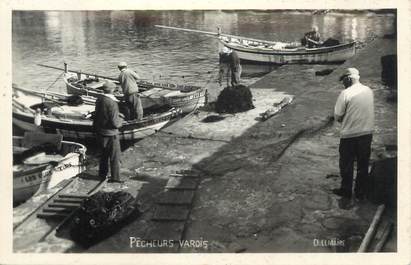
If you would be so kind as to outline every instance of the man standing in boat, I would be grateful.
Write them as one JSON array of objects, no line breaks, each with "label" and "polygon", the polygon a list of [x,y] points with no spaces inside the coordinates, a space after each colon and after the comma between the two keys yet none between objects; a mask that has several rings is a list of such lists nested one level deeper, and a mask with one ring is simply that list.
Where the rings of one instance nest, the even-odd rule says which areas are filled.
[{"label": "man standing in boat", "polygon": [[116,87],[114,83],[107,81],[103,86],[104,94],[97,99],[95,107],[95,115],[93,121],[93,126],[97,135],[97,139],[102,149],[99,167],[99,177],[104,179],[107,178],[109,166],[110,163],[111,178],[110,176],[107,182],[122,182],[120,179],[120,157],[121,153],[119,135],[119,128],[122,126],[123,120],[119,111],[118,101],[113,94]]},{"label": "man standing in boat", "polygon": [[129,107],[130,113],[130,119],[133,120],[135,119],[140,120],[143,118],[143,109],[140,97],[138,93],[139,91],[137,81],[140,77],[132,70],[127,68],[127,62],[121,62],[118,64],[118,68],[120,71],[119,80],[124,96],[125,101]]},{"label": "man standing in boat", "polygon": [[339,165],[340,169],[340,174],[342,179],[340,188],[332,190],[336,195],[348,198],[351,198],[352,194],[353,181],[354,161],[357,161],[357,172],[354,189],[355,197],[360,200],[364,198],[368,173],[369,160],[371,151],[371,146],[374,123],[374,102],[373,91],[368,87],[360,83],[360,78],[359,71],[355,68],[348,68],[340,78],[345,88],[340,94],[337,100],[334,111],[334,116],[335,120],[341,123],[339,151],[340,155]]},{"label": "man standing in boat", "polygon": [[320,35],[318,31],[318,27],[317,26],[313,26],[312,29],[312,31],[305,33],[302,43],[303,45],[309,48],[313,48],[321,46],[322,42],[320,40]]}]

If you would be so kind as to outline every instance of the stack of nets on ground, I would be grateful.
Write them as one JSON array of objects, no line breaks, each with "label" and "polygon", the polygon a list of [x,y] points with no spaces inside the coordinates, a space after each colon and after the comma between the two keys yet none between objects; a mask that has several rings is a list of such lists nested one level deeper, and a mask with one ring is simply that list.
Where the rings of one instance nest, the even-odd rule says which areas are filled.
[{"label": "stack of nets on ground", "polygon": [[243,85],[239,85],[235,87],[227,87],[222,91],[218,97],[216,102],[215,109],[217,113],[234,113],[246,111],[254,108],[252,101],[252,96],[251,92],[249,88]]},{"label": "stack of nets on ground", "polygon": [[127,192],[119,191],[117,192],[99,192],[84,200],[80,208],[73,217],[70,229],[70,235],[73,240],[84,247],[88,247],[113,234],[135,217],[136,217],[140,214],[136,200],[132,195]]}]

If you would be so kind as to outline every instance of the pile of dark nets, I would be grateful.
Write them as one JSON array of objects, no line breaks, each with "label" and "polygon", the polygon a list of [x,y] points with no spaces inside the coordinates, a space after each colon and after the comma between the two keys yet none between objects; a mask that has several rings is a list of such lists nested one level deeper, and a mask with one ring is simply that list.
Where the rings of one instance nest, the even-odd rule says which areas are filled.
[{"label": "pile of dark nets", "polygon": [[234,113],[246,111],[254,108],[252,101],[252,94],[249,88],[243,85],[239,85],[234,87],[225,87],[218,97],[215,105],[215,109],[217,113]]},{"label": "pile of dark nets", "polygon": [[73,240],[84,247],[88,247],[104,239],[118,231],[123,226],[140,214],[136,200],[130,193],[121,191],[116,192],[99,192],[84,200],[79,210],[74,214],[70,228],[70,235]]},{"label": "pile of dark nets", "polygon": [[322,47],[327,47],[339,45],[340,43],[337,39],[329,38],[322,43]]}]

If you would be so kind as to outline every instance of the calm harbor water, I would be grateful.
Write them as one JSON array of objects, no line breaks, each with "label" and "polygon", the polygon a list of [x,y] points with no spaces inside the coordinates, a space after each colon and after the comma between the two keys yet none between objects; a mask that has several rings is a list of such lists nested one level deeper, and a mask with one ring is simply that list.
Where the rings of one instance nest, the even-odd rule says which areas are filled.
[{"label": "calm harbor water", "polygon": [[[56,91],[64,91],[64,84],[58,77],[62,72],[37,66],[39,63],[63,67],[63,62],[67,62],[70,68],[114,77],[118,75],[117,65],[118,61],[127,61],[131,68],[137,71],[143,79],[160,80],[203,85],[216,80],[215,72],[218,67],[218,43],[215,38],[204,35],[154,28],[157,24],[216,32],[218,26],[225,33],[267,40],[286,41],[297,41],[315,25],[319,27],[319,31],[324,38],[332,37],[343,42],[353,40],[365,42],[375,35],[380,36],[394,32],[395,15],[389,14],[377,14],[373,12],[353,13],[333,13],[313,15],[309,12],[287,11],[212,11],[37,11],[14,11],[12,17],[12,56],[13,82],[22,87],[37,89],[48,89]],[[250,82],[258,69],[252,68],[249,74],[246,67],[243,79]]]}]

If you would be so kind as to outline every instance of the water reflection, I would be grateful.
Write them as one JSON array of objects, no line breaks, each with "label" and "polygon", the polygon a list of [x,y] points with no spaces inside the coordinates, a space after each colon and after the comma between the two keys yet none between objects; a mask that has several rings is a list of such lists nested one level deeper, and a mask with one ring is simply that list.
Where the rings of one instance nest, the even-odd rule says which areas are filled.
[{"label": "water reflection", "polygon": [[[202,85],[214,78],[211,73],[218,72],[218,43],[216,39],[208,36],[155,28],[155,24],[169,25],[215,32],[218,26],[226,33],[260,39],[282,41],[297,41],[314,25],[319,26],[320,34],[325,38],[332,37],[343,42],[352,39],[365,42],[372,34],[380,36],[393,32],[395,16],[369,13],[350,14],[334,13],[315,15],[310,13],[269,11],[222,11],[218,10],[202,11],[162,11],[14,11],[12,17],[13,81],[21,86],[41,89],[51,84],[60,73],[38,67],[37,63],[62,66],[64,61],[68,62],[70,67],[104,75],[114,76],[118,74],[116,66],[119,61],[126,61],[146,79],[156,79]],[[244,78],[253,78],[259,69],[245,67]],[[63,90],[64,86],[62,82],[58,82],[53,90]],[[267,69],[262,68],[260,73],[266,73]],[[251,74],[247,74],[248,69]]]}]

